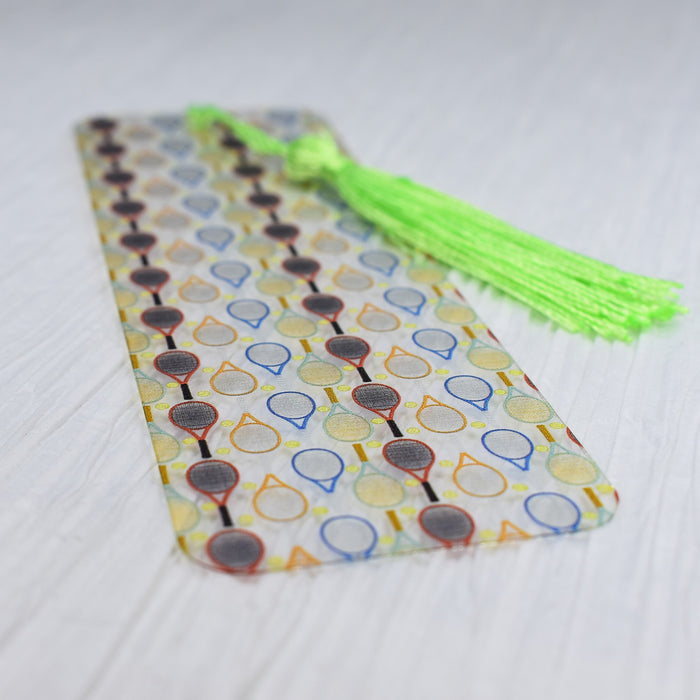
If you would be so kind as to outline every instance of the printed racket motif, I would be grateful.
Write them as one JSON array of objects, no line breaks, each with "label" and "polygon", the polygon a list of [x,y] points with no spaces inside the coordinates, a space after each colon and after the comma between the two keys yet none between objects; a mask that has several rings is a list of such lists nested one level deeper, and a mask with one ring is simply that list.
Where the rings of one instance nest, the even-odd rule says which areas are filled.
[{"label": "printed racket motif", "polygon": [[[122,326],[179,545],[185,553],[203,565],[238,574],[364,559],[403,552],[571,533],[609,522],[617,507],[618,495],[569,429],[452,284],[447,271],[429,259],[409,256],[389,243],[327,187],[299,186],[287,180],[276,158],[260,158],[225,128],[190,133],[181,115],[95,119],[77,126],[77,137]],[[308,112],[270,112],[244,114],[282,140],[329,128]]]}]

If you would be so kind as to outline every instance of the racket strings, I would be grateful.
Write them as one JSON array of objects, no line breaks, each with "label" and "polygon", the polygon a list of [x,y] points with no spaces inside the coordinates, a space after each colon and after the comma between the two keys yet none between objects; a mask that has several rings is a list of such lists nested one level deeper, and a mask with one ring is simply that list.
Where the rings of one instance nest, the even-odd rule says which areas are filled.
[{"label": "racket strings", "polygon": [[344,307],[343,302],[336,296],[318,293],[314,293],[305,297],[303,301],[305,308],[315,314],[326,317],[333,317],[339,313]]},{"label": "racket strings", "polygon": [[188,478],[191,484],[199,491],[212,494],[223,493],[233,488],[238,483],[238,471],[230,464],[220,460],[211,460],[197,463],[188,470]]},{"label": "racket strings", "polygon": [[474,523],[470,515],[460,508],[449,505],[436,505],[425,508],[419,516],[421,524],[425,531],[434,538],[446,542],[463,542],[472,536],[474,529]]},{"label": "racket strings", "polygon": [[163,353],[154,359],[154,364],[159,371],[166,375],[176,377],[185,375],[189,375],[197,369],[200,363],[196,355],[185,351],[176,350]]},{"label": "racket strings", "polygon": [[393,389],[385,385],[368,383],[360,385],[353,390],[353,398],[357,404],[371,411],[388,411],[396,407],[400,400],[399,394]]},{"label": "racket strings", "polygon": [[143,312],[142,317],[143,321],[148,325],[159,330],[173,329],[182,322],[184,318],[183,314],[179,310],[172,307],[166,307],[153,307]]},{"label": "racket strings", "polygon": [[207,403],[196,401],[190,401],[190,402],[178,404],[171,409],[170,414],[171,421],[176,425],[184,429],[191,430],[202,430],[209,427],[215,422],[218,417],[218,413],[214,407]]},{"label": "racket strings", "polygon": [[435,456],[431,448],[424,443],[416,440],[408,439],[400,439],[386,444],[384,448],[384,456],[391,464],[402,469],[412,471],[425,469],[431,466],[434,462]]},{"label": "racket strings", "polygon": [[363,339],[353,336],[342,335],[334,337],[328,340],[326,346],[329,352],[340,359],[344,359],[350,362],[355,361],[360,361],[366,357],[370,351],[370,347]]},{"label": "racket strings", "polygon": [[285,392],[271,397],[268,403],[269,409],[278,415],[300,418],[308,415],[309,411],[313,409],[315,404],[309,396],[300,392]]},{"label": "racket strings", "polygon": [[147,289],[160,289],[170,278],[169,273],[161,268],[146,266],[132,272],[130,276],[133,282]]}]

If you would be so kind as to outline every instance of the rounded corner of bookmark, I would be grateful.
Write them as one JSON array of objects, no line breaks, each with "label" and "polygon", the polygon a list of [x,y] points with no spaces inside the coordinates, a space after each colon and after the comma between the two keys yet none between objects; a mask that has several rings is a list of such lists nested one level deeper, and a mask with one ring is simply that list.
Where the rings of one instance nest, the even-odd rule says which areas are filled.
[{"label": "rounded corner of bookmark", "polygon": [[[583,446],[447,277],[449,271],[432,260],[395,247],[327,187],[288,181],[279,158],[257,156],[225,126],[189,133],[183,114],[94,118],[77,125],[77,139],[111,282],[179,547],[190,558],[207,567],[236,574],[292,569],[438,548],[510,541],[591,529],[609,522],[620,498]],[[326,126],[314,113],[272,109],[243,115],[285,142]]]}]

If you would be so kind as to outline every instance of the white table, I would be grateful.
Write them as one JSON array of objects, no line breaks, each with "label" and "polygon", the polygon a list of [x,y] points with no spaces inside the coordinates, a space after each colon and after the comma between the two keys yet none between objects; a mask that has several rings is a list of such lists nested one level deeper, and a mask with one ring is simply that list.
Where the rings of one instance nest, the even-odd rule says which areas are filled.
[{"label": "white table", "polygon": [[[0,697],[25,699],[358,698],[601,698],[692,698],[700,696],[699,507],[698,381],[700,220],[700,77],[699,6],[693,2],[432,2],[179,3],[5,2],[0,5],[0,130],[2,222],[2,459],[0,463]],[[619,489],[623,502],[613,523],[594,533],[456,553],[438,553],[243,580],[200,569],[177,552],[113,303],[70,130],[73,122],[92,113],[180,109],[199,100],[240,107],[271,104],[313,107],[329,117],[359,159],[454,194],[556,242],[637,272],[683,281],[690,315],[648,332],[629,345],[573,336],[552,327],[496,293],[466,281],[463,287],[479,311],[576,432]]]}]

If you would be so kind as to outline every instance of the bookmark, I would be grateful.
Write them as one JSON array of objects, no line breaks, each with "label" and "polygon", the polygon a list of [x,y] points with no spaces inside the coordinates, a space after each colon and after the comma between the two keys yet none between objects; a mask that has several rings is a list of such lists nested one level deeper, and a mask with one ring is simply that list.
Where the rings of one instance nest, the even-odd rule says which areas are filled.
[{"label": "bookmark", "polygon": [[[178,543],[196,562],[232,573],[243,574],[486,542],[492,543],[592,529],[610,520],[617,506],[617,494],[568,427],[447,278],[448,268],[391,242],[327,185],[289,179],[281,156],[253,151],[228,124],[193,129],[183,115],[91,119],[78,127],[77,136],[115,298]],[[329,130],[319,118],[306,112],[269,111],[245,114],[244,119],[281,143]]]}]

